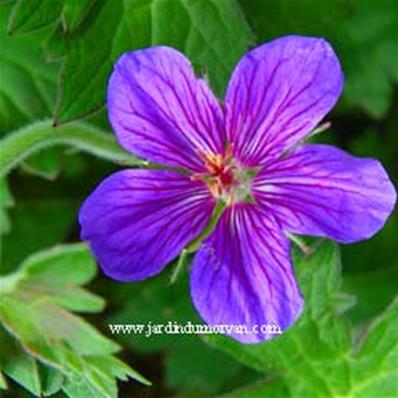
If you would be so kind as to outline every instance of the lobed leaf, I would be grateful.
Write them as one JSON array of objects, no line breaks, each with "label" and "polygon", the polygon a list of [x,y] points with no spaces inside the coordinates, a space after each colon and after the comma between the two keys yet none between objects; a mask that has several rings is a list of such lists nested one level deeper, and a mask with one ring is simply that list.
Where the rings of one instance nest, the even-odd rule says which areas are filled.
[{"label": "lobed leaf", "polygon": [[397,316],[397,299],[371,326],[367,336],[362,343],[352,342],[352,333],[344,317],[337,313],[334,298],[340,287],[340,258],[337,246],[329,242],[323,242],[313,255],[296,258],[295,264],[298,279],[306,301],[305,310],[298,322],[281,336],[274,340],[256,345],[241,345],[234,341],[223,336],[209,336],[204,339],[211,344],[227,352],[244,364],[268,375],[273,373],[275,382],[271,381],[258,386],[249,387],[247,392],[236,392],[236,397],[300,397],[304,396],[321,397],[349,396],[354,397],[374,396],[393,397],[398,393],[398,368],[396,367],[398,355],[398,333],[394,323]]},{"label": "lobed leaf", "polygon": [[103,306],[102,300],[79,286],[88,282],[95,276],[95,265],[89,254],[88,248],[82,244],[59,246],[36,254],[25,260],[16,273],[0,278],[0,321],[3,329],[0,329],[0,345],[7,348],[0,354],[0,364],[5,374],[13,379],[37,396],[47,395],[62,390],[69,396],[75,398],[84,393],[97,397],[112,398],[117,396],[117,379],[126,380],[130,377],[146,384],[150,383],[130,367],[113,356],[120,349],[119,345],[101,334],[82,318],[74,314],[68,310],[101,310]]},{"label": "lobed leaf", "polygon": [[53,22],[59,17],[63,4],[62,0],[18,0],[13,9],[12,14],[10,17],[9,26],[8,30],[9,34],[18,33],[24,33],[44,27]]}]

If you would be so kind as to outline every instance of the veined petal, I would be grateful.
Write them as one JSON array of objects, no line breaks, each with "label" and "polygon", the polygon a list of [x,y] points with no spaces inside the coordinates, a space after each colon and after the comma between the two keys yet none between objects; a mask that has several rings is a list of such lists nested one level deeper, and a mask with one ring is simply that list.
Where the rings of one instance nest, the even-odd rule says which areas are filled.
[{"label": "veined petal", "polygon": [[320,121],[333,107],[340,95],[343,85],[343,76],[339,62],[331,46],[324,39],[296,36],[285,36],[258,47],[244,56],[238,64],[229,83],[225,98],[226,114],[226,127],[229,141],[232,141],[237,155],[243,163],[249,166],[258,166],[271,157],[280,155],[283,151],[292,146],[314,129]]},{"label": "veined petal", "polygon": [[343,243],[349,243],[369,238],[380,230],[393,210],[396,200],[396,191],[382,165],[376,159],[354,157],[339,149],[326,145],[311,144],[302,146],[287,157],[266,166],[257,176],[254,182],[253,193],[256,201],[274,213],[285,229],[293,233],[327,237]]},{"label": "veined petal", "polygon": [[266,213],[256,206],[241,202],[225,210],[215,230],[203,243],[195,257],[191,273],[191,293],[194,304],[199,313],[206,322],[212,326],[221,325],[242,325],[249,334],[241,334],[238,328],[230,336],[245,343],[255,343],[275,337],[267,327],[277,326],[284,332],[300,315],[303,305],[303,300],[296,281],[289,254],[290,249],[288,241],[270,214]]},{"label": "veined petal", "polygon": [[202,170],[202,163],[197,156],[197,151],[221,153],[224,144],[223,129],[223,117],[219,103],[204,80],[196,77],[190,63],[180,52],[168,47],[154,47],[127,53],[120,57],[109,80],[108,97],[109,119],[120,143],[128,150],[137,155],[158,163],[197,170]]},{"label": "veined petal", "polygon": [[120,281],[133,281],[145,279],[158,273],[172,260],[177,256],[184,246],[197,236],[209,222],[214,206],[214,202],[206,186],[200,182],[193,182],[187,177],[170,171],[140,170],[124,170],[110,176],[102,182],[84,203],[80,211],[79,218],[82,230],[81,237],[88,242],[103,271],[109,276]]}]

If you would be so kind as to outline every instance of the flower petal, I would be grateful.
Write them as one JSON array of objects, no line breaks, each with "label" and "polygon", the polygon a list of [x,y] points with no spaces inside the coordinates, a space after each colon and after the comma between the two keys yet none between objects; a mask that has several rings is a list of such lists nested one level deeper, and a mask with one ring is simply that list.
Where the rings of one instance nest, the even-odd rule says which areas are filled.
[{"label": "flower petal", "polygon": [[147,49],[126,53],[117,62],[109,82],[108,97],[109,119],[121,144],[128,150],[152,161],[167,165],[185,167],[195,170],[202,170],[202,163],[197,156],[197,150],[219,152],[223,150],[223,117],[219,103],[204,80],[196,77],[189,61],[179,51],[166,47],[153,47]]},{"label": "flower petal", "polygon": [[229,336],[246,343],[255,343],[275,337],[266,327],[277,326],[283,331],[293,323],[300,314],[303,306],[303,300],[295,279],[289,253],[289,243],[276,223],[272,220],[272,215],[264,213],[260,208],[243,202],[226,209],[213,233],[204,241],[195,258],[191,273],[191,293],[193,301],[199,313],[206,322],[212,326],[221,325],[242,325],[249,334],[241,334],[238,328]]},{"label": "flower petal", "polygon": [[103,271],[112,278],[123,281],[132,281],[145,279],[160,272],[166,264],[175,258],[183,248],[203,230],[208,223],[214,207],[214,202],[207,188],[203,183],[190,181],[188,177],[170,171],[138,170],[125,170],[112,175],[102,182],[84,203],[80,211],[79,220],[82,228],[81,237],[88,242]]},{"label": "flower petal", "polygon": [[380,230],[393,210],[396,200],[396,192],[383,167],[377,160],[368,158],[363,159],[354,157],[339,149],[326,145],[311,144],[302,146],[287,157],[264,167],[254,181],[253,193],[256,201],[269,209],[278,217],[286,230],[294,233],[328,237],[343,243],[348,243],[369,238]]},{"label": "flower petal", "polygon": [[233,142],[235,150],[242,163],[251,166],[261,165],[266,157],[277,156],[311,132],[334,105],[339,97],[343,86],[343,76],[339,62],[331,46],[323,39],[295,36],[288,36],[280,38],[256,48],[243,57],[235,69],[226,93],[226,128],[229,139]]}]

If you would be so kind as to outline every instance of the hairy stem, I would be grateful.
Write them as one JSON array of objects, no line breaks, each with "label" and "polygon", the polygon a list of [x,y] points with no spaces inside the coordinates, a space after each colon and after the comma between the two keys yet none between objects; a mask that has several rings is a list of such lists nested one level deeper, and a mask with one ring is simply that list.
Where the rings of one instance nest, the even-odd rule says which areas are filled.
[{"label": "hairy stem", "polygon": [[31,155],[51,146],[60,145],[68,145],[84,151],[104,159],[115,162],[122,165],[133,166],[149,166],[149,163],[135,157],[121,148],[117,143],[113,136],[84,122],[75,122],[55,127],[52,126],[51,121],[47,120],[33,123],[9,134],[0,141],[0,178],[6,175],[19,164]]}]

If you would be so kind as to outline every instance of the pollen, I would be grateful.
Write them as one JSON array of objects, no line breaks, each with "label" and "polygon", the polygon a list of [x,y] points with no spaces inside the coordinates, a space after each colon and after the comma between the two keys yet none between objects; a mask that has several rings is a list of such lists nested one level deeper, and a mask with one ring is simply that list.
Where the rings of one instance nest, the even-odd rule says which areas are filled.
[{"label": "pollen", "polygon": [[196,173],[191,176],[191,180],[200,180],[206,183],[213,197],[218,200],[225,202],[227,206],[242,200],[252,200],[251,195],[251,181],[246,177],[254,173],[246,173],[245,168],[240,165],[233,156],[233,148],[232,144],[228,144],[224,154],[216,154],[212,152],[205,152],[197,150],[198,157],[202,160],[206,170],[204,173]]}]

